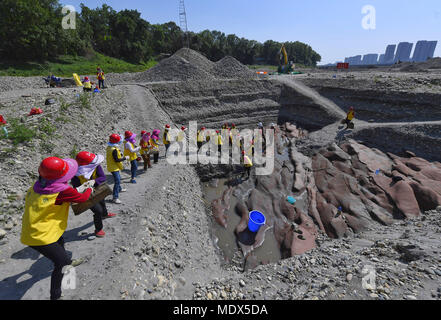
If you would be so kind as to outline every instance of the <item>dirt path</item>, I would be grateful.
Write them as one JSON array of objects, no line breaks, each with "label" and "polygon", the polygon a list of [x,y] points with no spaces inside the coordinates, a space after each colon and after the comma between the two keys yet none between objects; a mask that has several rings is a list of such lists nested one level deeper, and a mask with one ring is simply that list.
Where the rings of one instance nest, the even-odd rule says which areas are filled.
[{"label": "dirt path", "polygon": [[[66,249],[73,254],[73,258],[84,257],[88,261],[76,268],[76,288],[72,290],[64,290],[64,299],[191,299],[193,282],[206,282],[222,275],[221,267],[210,238],[208,218],[205,213],[199,181],[194,169],[189,166],[171,166],[163,158],[164,150],[161,150],[160,162],[144,172],[140,163],[136,185],[129,184],[130,172],[127,163],[122,174],[123,185],[129,191],[120,195],[123,204],[119,205],[107,203],[108,211],[118,213],[117,217],[104,221],[105,237],[101,239],[87,240],[93,233],[92,213],[88,211],[79,216],[74,216],[72,211],[65,235]],[[49,294],[51,262],[20,243],[20,231],[16,230],[6,245],[1,248],[0,256],[2,273],[0,281],[0,299],[48,299]],[[151,94],[140,86],[126,86],[126,99],[132,110],[131,114],[114,126],[119,133],[129,128],[137,133],[144,129],[163,128],[165,123],[172,123]],[[108,181],[112,183],[112,179],[108,175]]]}]

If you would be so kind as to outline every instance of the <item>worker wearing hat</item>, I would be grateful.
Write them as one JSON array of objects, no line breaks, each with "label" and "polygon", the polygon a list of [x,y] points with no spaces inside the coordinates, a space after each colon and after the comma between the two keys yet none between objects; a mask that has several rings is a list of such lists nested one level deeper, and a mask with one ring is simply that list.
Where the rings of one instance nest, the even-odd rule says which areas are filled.
[{"label": "worker wearing hat", "polygon": [[163,136],[163,143],[166,149],[165,156],[166,157],[167,157],[167,153],[170,146],[171,140],[169,132],[170,128],[170,125],[168,124],[166,124]]},{"label": "worker wearing hat", "polygon": [[100,67],[98,65],[97,70],[98,87],[101,88],[99,89],[105,88],[104,85],[105,76],[104,73]]},{"label": "worker wearing hat", "polygon": [[221,132],[217,130],[216,133],[217,134],[215,142],[218,147],[218,151],[220,155],[221,151],[223,143],[222,139]]},{"label": "worker wearing hat", "polygon": [[178,141],[179,147],[179,153],[183,152],[184,147],[184,143],[186,135],[185,132],[188,129],[184,126],[181,126],[181,130],[178,133],[177,137],[176,138],[177,143]]},{"label": "worker wearing hat", "polygon": [[144,164],[144,171],[148,170],[147,169],[147,168],[151,168],[150,155],[151,149],[150,140],[151,136],[150,132],[146,132],[144,129],[141,133],[140,147],[141,147],[140,153],[142,158],[143,158]]},{"label": "worker wearing hat", "polygon": [[121,152],[119,148],[122,139],[120,135],[116,134],[112,134],[109,138],[109,141],[106,150],[106,157],[107,169],[112,175],[114,179],[113,198],[113,202],[117,204],[121,204],[121,201],[119,199],[119,193],[127,191],[121,187],[121,178],[120,173],[123,169],[123,161],[127,160],[127,157],[122,156]]},{"label": "worker wearing hat", "polygon": [[83,91],[92,91],[92,84],[93,84],[87,76],[84,78],[83,85]]},{"label": "worker wearing hat", "polygon": [[246,151],[242,151],[243,159],[243,163],[248,179],[250,176],[250,172],[253,165],[253,163],[251,159],[249,158],[245,152]]},{"label": "worker wearing hat", "polygon": [[150,152],[153,156],[154,163],[158,163],[159,157],[159,152],[160,130],[156,129],[152,131],[152,134],[150,138],[149,143],[151,147]]},{"label": "worker wearing hat", "polygon": [[[86,151],[83,151],[77,154],[76,159],[78,166],[78,170],[75,176],[71,181],[72,186],[76,188],[87,182],[91,181],[94,182],[94,188],[106,182],[106,176],[100,164],[104,161],[104,156],[91,153]],[[90,209],[94,214],[95,236],[100,237],[104,237],[105,233],[103,230],[103,225],[102,220],[116,216],[116,213],[108,213],[104,198]]]},{"label": "worker wearing hat", "polygon": [[137,159],[138,157],[137,152],[139,152],[141,148],[139,147],[135,147],[136,138],[136,134],[135,134],[130,131],[126,131],[125,134],[124,155],[129,157],[129,159],[131,166],[131,178],[130,182],[134,184],[135,183],[136,183],[135,177],[136,179],[138,165],[137,164]]},{"label": "worker wearing hat", "polygon": [[198,153],[205,140],[205,127],[202,127],[201,129],[197,131],[197,141]]},{"label": "worker wearing hat", "polygon": [[351,123],[355,116],[355,112],[353,107],[352,106],[350,107],[345,120],[344,119],[344,124],[346,124],[346,128],[344,129],[348,129]]},{"label": "worker wearing hat", "polygon": [[78,168],[77,162],[73,159],[61,159],[57,157],[50,157],[45,159],[41,162],[38,170],[39,174],[39,178],[27,192],[25,200],[25,207],[22,219],[21,242],[26,245],[37,251],[54,263],[54,269],[51,276],[50,297],[51,300],[58,300],[61,296],[61,287],[63,275],[62,270],[64,266],[69,265],[75,266],[81,263],[82,259],[72,261],[65,251],[63,235],[67,227],[70,204],[86,202],[89,198],[92,192],[91,188],[87,189],[84,193],[80,193],[75,189],[68,185],[68,181],[75,176]]}]

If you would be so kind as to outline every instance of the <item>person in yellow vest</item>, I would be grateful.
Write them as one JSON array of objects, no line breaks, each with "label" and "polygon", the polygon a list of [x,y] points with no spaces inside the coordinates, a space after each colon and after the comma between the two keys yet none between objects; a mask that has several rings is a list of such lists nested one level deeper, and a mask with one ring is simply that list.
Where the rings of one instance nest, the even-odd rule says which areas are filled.
[{"label": "person in yellow vest", "polygon": [[159,152],[160,130],[154,129],[156,130],[153,130],[151,137],[149,141],[151,148],[150,152],[151,152],[152,155],[153,153],[154,163],[158,163],[159,157]]},{"label": "person in yellow vest", "polygon": [[344,124],[346,124],[346,128],[344,129],[348,129],[351,124],[353,119],[354,119],[355,115],[354,108],[352,107],[350,107],[345,120],[344,119]]},{"label": "person in yellow vest", "polygon": [[50,293],[50,299],[55,300],[60,299],[62,292],[61,288],[63,276],[63,267],[70,265],[75,267],[83,262],[83,258],[72,261],[65,251],[63,235],[67,227],[70,204],[86,202],[89,198],[92,192],[91,188],[87,189],[84,193],[80,193],[75,189],[68,185],[68,181],[74,177],[78,168],[77,162],[73,159],[61,159],[57,157],[50,157],[45,159],[41,162],[38,170],[39,174],[39,178],[27,192],[25,200],[25,207],[22,219],[21,242],[35,250],[53,262],[54,266],[51,278]]},{"label": "person in yellow vest", "polygon": [[171,143],[170,133],[169,135],[170,126],[168,123],[165,127],[164,133],[163,136],[163,143],[166,149],[165,156],[166,157],[167,157],[167,153]]},{"label": "person in yellow vest", "polygon": [[218,147],[218,151],[220,155],[223,143],[221,133],[220,131],[216,131],[217,137],[216,135],[216,140],[215,142]]},{"label": "person in yellow vest", "polygon": [[250,176],[250,172],[253,165],[252,161],[245,152],[246,151],[242,151],[243,159],[243,163],[248,179]]},{"label": "person in yellow vest", "polygon": [[188,129],[184,126],[181,126],[181,129],[178,134],[176,138],[177,143],[178,141],[179,147],[179,152],[180,154],[183,150],[186,137],[185,131]]},{"label": "person in yellow vest", "polygon": [[147,168],[151,168],[150,155],[151,150],[150,139],[151,137],[150,132],[147,132],[143,130],[141,133],[140,148],[141,146],[140,152],[141,156],[143,159],[144,167],[144,171],[148,170],[147,169]]},{"label": "person in yellow vest", "polygon": [[119,197],[119,192],[125,192],[126,190],[121,187],[121,178],[120,173],[123,169],[123,163],[121,163],[129,158],[122,156],[121,152],[119,148],[121,142],[121,136],[117,134],[112,134],[109,138],[109,140],[106,151],[106,157],[107,169],[112,175],[114,179],[113,196],[113,203],[117,204],[121,204]]},{"label": "person in yellow vest", "polygon": [[98,85],[99,89],[105,88],[104,83],[105,77],[104,73],[100,67],[97,68],[97,73]]},{"label": "person in yellow vest", "polygon": [[198,153],[201,147],[202,147],[205,140],[205,127],[202,127],[201,129],[197,131],[197,141]]},{"label": "person in yellow vest", "polygon": [[[91,182],[94,183],[94,188],[106,182],[106,176],[100,164],[104,161],[104,156],[91,153],[86,151],[83,151],[77,154],[76,159],[79,166],[76,175],[71,181],[72,187],[77,188],[87,182]],[[95,227],[95,237],[104,237],[105,233],[103,230],[103,224],[102,220],[116,216],[116,213],[109,213],[106,206],[104,198],[90,209],[94,214],[93,220]]]},{"label": "person in yellow vest", "polygon": [[87,91],[90,92],[92,91],[92,86],[93,84],[87,76],[84,78],[83,85],[83,91]]},{"label": "person in yellow vest", "polygon": [[129,159],[131,166],[131,178],[130,182],[133,184],[137,183],[136,182],[135,177],[136,179],[137,171],[138,167],[137,162],[138,157],[137,152],[139,152],[141,148],[139,147],[135,147],[136,138],[136,134],[135,134],[130,131],[126,131],[125,134],[124,155],[125,156],[129,157]]}]

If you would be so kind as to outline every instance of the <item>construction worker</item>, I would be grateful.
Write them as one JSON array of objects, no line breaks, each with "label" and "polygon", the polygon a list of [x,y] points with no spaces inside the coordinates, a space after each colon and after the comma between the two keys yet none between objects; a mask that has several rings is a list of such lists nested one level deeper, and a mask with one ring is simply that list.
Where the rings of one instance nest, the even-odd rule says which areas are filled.
[{"label": "construction worker", "polygon": [[170,128],[170,126],[168,123],[165,127],[164,133],[163,136],[163,143],[166,149],[165,157],[167,157],[167,153],[170,146],[171,140],[169,132]]},{"label": "construction worker", "polygon": [[104,73],[100,67],[99,68],[98,66],[97,71],[98,87],[101,89],[105,88],[104,83],[105,77]]},{"label": "construction worker", "polygon": [[[353,119],[355,116],[354,108],[352,106],[350,107],[345,120],[344,119],[344,124],[346,124],[346,128],[344,129],[348,129],[351,124]],[[352,127],[353,129],[353,125],[352,123]]]},{"label": "construction worker", "polygon": [[113,203],[117,204],[121,204],[121,201],[117,198],[119,198],[119,193],[127,191],[121,187],[121,178],[120,173],[123,169],[123,161],[127,160],[128,157],[123,157],[119,148],[122,141],[121,137],[117,134],[112,134],[109,138],[108,147],[107,145],[106,154],[107,170],[111,173],[114,179],[113,198]]},{"label": "construction worker", "polygon": [[180,154],[183,150],[185,141],[185,135],[186,137],[185,131],[188,129],[184,126],[182,126],[181,129],[178,134],[176,138],[177,143],[178,141],[179,147],[179,152]]},{"label": "construction worker", "polygon": [[159,143],[160,137],[159,139],[160,134],[160,130],[156,130],[158,129],[154,130],[149,141],[150,147],[150,154],[153,154],[154,159],[154,163],[158,163],[159,157]]},{"label": "construction worker", "polygon": [[50,291],[50,300],[57,300],[61,298],[62,291],[63,267],[70,265],[75,267],[83,262],[83,259],[71,260],[64,247],[64,240],[63,235],[67,227],[70,203],[82,203],[87,201],[91,195],[93,189],[89,188],[83,193],[80,193],[75,189],[69,186],[68,182],[75,176],[78,168],[77,162],[73,159],[61,159],[57,157],[50,157],[45,159],[41,162],[38,170],[39,174],[39,179],[28,189],[25,199],[25,207],[22,219],[21,242],[35,250],[53,262],[54,266],[51,278]]},{"label": "construction worker", "polygon": [[136,134],[135,134],[130,131],[126,131],[125,134],[124,155],[125,156],[129,157],[129,159],[131,166],[131,178],[130,183],[135,184],[136,184],[136,180],[135,180],[137,173],[138,166],[137,161],[138,157],[137,152],[139,152],[141,148],[139,147],[135,147],[136,138]]},{"label": "construction worker", "polygon": [[205,127],[202,127],[201,129],[197,131],[197,141],[198,153],[205,140]]},{"label": "construction worker", "polygon": [[[100,164],[104,161],[104,156],[91,153],[86,151],[83,151],[77,154],[76,159],[78,166],[78,170],[75,176],[71,181],[72,187],[77,188],[86,182],[93,181],[94,183],[94,188],[106,182],[106,176]],[[108,213],[106,206],[104,198],[90,209],[94,214],[93,220],[95,227],[95,237],[104,237],[105,233],[103,230],[103,224],[102,220],[116,216],[116,213]]]},{"label": "construction worker", "polygon": [[252,160],[246,155],[245,151],[242,151],[243,159],[243,163],[248,179],[250,176],[250,172],[253,165]]},{"label": "construction worker", "polygon": [[150,156],[151,148],[150,142],[151,136],[150,132],[147,132],[143,130],[141,133],[140,148],[141,146],[140,152],[141,156],[143,159],[144,167],[144,171],[148,170],[147,169],[147,168],[151,168]]},{"label": "construction worker", "polygon": [[91,92],[92,90],[92,84],[93,84],[87,76],[84,78],[83,85],[83,91]]},{"label": "construction worker", "polygon": [[218,147],[218,151],[220,155],[223,143],[221,133],[220,131],[216,131],[217,137],[216,136],[216,140],[215,142]]}]

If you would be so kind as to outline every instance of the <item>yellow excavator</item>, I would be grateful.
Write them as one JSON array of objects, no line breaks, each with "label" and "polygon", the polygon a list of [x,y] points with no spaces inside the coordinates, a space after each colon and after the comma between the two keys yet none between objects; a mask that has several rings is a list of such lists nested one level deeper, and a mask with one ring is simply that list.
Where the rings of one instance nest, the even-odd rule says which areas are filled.
[{"label": "yellow excavator", "polygon": [[288,57],[286,49],[284,43],[278,53],[279,57],[279,62],[278,73],[287,74],[292,72],[293,70],[293,64],[290,62],[288,62]]}]

